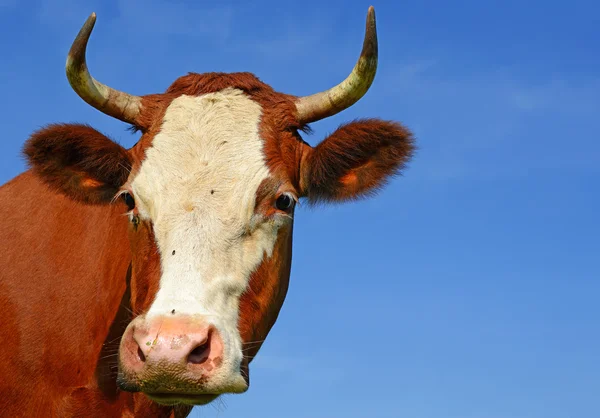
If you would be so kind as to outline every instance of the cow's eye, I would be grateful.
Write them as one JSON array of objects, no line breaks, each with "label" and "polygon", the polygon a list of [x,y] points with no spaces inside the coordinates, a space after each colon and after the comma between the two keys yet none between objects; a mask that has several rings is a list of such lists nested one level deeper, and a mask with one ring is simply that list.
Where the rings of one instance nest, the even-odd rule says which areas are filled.
[{"label": "cow's eye", "polygon": [[289,195],[285,193],[280,195],[277,199],[275,203],[276,208],[279,210],[287,212],[291,210],[294,207],[295,201],[292,196]]},{"label": "cow's eye", "polygon": [[132,211],[135,207],[135,201],[133,197],[130,193],[123,193],[121,196],[127,206],[129,211]]}]

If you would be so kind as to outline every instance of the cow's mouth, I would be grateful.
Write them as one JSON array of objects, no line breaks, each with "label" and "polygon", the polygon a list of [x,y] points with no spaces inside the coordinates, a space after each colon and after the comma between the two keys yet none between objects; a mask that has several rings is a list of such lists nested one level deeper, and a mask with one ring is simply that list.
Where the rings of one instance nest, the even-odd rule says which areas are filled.
[{"label": "cow's mouth", "polygon": [[145,393],[149,398],[158,403],[164,405],[173,405],[182,403],[192,405],[205,405],[211,402],[217,398],[220,394],[200,394],[196,395],[190,394],[164,393]]}]

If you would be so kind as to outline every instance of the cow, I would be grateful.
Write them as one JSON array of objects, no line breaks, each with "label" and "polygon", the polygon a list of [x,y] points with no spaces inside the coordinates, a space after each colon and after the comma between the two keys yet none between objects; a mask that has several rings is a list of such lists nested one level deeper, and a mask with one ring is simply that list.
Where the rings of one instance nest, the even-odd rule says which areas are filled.
[{"label": "cow", "polygon": [[50,417],[186,417],[194,405],[206,405],[225,393],[243,393],[249,388],[249,366],[274,325],[287,293],[291,267],[294,212],[300,198],[312,204],[341,203],[372,196],[405,168],[416,147],[413,134],[399,122],[364,118],[345,123],[313,147],[301,138],[311,123],[339,113],[363,97],[375,77],[378,53],[374,8],[369,7],[362,53],[351,73],[341,83],[325,91],[302,97],[278,92],[250,73],[189,73],[176,79],[164,93],[136,96],[111,88],[92,77],[86,64],[86,48],[97,17],[92,13],[77,35],[67,56],[66,73],[71,87],[86,103],[142,133],[138,141],[128,150],[89,125],[59,123],[46,125],[31,134],[22,148],[28,169],[0,187],[0,338],[0,410],[3,416]]}]

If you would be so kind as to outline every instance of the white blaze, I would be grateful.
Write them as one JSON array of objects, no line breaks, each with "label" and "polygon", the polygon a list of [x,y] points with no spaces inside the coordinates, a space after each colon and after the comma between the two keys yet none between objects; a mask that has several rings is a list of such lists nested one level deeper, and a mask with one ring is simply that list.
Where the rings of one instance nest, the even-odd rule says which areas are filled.
[{"label": "white blaze", "polygon": [[225,346],[224,367],[227,362],[230,370],[238,367],[241,359],[241,343],[237,327],[239,297],[246,288],[251,272],[258,266],[264,254],[272,252],[279,226],[287,220],[283,217],[266,220],[254,215],[256,190],[269,173],[263,150],[263,141],[259,135],[259,124],[262,108],[239,90],[227,89],[220,92],[197,96],[180,96],[171,103],[166,112],[160,133],[156,135],[131,186],[141,218],[150,220],[153,224],[156,241],[160,253],[162,270],[159,290],[147,316],[166,315],[174,309],[177,314],[203,315],[220,330]]}]

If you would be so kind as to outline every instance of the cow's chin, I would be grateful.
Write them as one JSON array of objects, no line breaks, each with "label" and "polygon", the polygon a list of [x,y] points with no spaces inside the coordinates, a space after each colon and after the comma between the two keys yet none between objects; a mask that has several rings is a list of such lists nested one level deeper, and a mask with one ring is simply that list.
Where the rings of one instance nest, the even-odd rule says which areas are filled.
[{"label": "cow's chin", "polygon": [[198,395],[184,394],[153,393],[152,393],[145,393],[150,399],[159,404],[169,406],[180,404],[195,405],[199,406],[201,405],[205,405],[215,400],[221,394],[202,394]]},{"label": "cow's chin", "polygon": [[246,380],[241,375],[233,379],[228,385],[212,384],[198,385],[198,379],[174,380],[164,375],[154,381],[143,379],[129,379],[120,371],[117,377],[117,385],[122,391],[142,393],[150,399],[161,405],[174,405],[178,404],[197,405],[204,405],[213,401],[222,394],[236,394],[243,393],[248,390],[249,386]]}]

